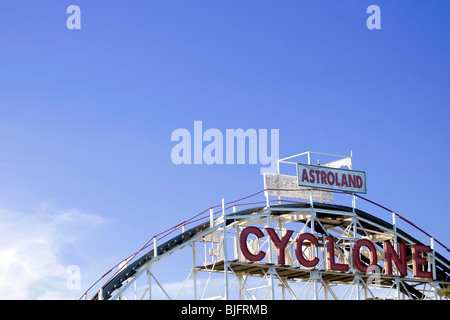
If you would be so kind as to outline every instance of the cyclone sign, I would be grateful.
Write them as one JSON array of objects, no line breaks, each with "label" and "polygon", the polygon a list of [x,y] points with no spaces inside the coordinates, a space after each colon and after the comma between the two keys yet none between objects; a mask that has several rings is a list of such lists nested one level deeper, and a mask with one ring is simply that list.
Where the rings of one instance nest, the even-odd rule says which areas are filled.
[{"label": "cyclone sign", "polygon": [[[300,233],[295,240],[295,254],[299,263],[303,266],[309,268],[314,268],[319,262],[319,257],[305,257],[302,249],[305,242],[315,245],[320,245],[325,248],[327,259],[327,269],[333,271],[347,272],[350,268],[348,264],[344,263],[339,263],[335,261],[335,241],[333,236],[328,235],[325,242],[319,243],[319,239],[314,235],[310,233]],[[385,274],[389,275],[393,275],[393,265],[394,263],[401,277],[407,276],[407,253],[406,245],[400,242],[392,244],[390,240],[383,241],[384,255],[383,259],[385,264]],[[373,242],[368,239],[358,239],[354,244],[352,249],[351,260],[354,266],[358,270],[365,273],[369,271],[369,266],[362,262],[360,255],[360,248],[365,247],[370,251],[370,266],[377,266],[378,260],[378,252]],[[432,251],[431,247],[425,245],[413,244],[411,248],[414,277],[426,278],[433,279],[433,274],[429,271],[425,271],[423,267],[427,265],[428,261],[423,255]],[[259,239],[265,236],[262,230],[253,226],[248,226],[239,234],[239,242],[241,251],[243,255],[247,260],[255,262],[261,261],[266,255],[266,252],[260,250],[256,253],[252,253],[248,246],[247,238],[251,233]],[[288,244],[291,243],[291,236],[294,230],[287,230],[281,239],[273,228],[264,228],[277,250],[278,260],[278,265],[285,265],[285,251]],[[394,250],[396,246],[400,249],[398,251]],[[314,250],[309,250],[310,255]]]},{"label": "cyclone sign", "polygon": [[298,163],[297,168],[298,182],[299,186],[303,186],[315,188],[338,190],[355,193],[367,193],[366,182],[366,173],[362,171],[349,170],[325,167],[324,166],[308,165]]}]

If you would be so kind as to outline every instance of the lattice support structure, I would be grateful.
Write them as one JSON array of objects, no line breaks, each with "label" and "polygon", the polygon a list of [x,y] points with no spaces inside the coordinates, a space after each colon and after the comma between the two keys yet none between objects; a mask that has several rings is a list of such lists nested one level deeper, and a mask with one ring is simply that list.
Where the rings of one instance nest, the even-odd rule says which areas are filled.
[{"label": "lattice support structure", "polygon": [[[102,286],[94,298],[115,299],[240,299],[245,300],[264,299],[441,299],[439,292],[450,284],[450,262],[433,250],[419,256],[426,261],[421,271],[432,273],[432,278],[415,277],[414,245],[422,245],[396,226],[367,213],[350,207],[324,204],[295,203],[297,204],[267,206],[248,209],[225,214],[225,207],[222,203],[222,215],[209,221],[183,232],[162,244],[154,243],[153,250],[122,267],[116,275]],[[387,272],[384,243],[388,240],[398,253],[401,245],[405,247],[406,274],[402,274],[395,262],[391,262],[392,272]],[[375,251],[366,246],[361,246],[356,257],[351,248],[363,239],[372,242]],[[316,243],[303,241],[300,248],[297,240],[301,234],[311,234],[317,239]],[[285,239],[284,261],[280,264],[281,251],[274,241]],[[313,267],[307,267],[299,262],[299,253],[306,261],[319,260]],[[262,233],[250,233],[242,240],[242,231],[249,227],[256,228]],[[348,270],[333,270],[329,264],[348,265]],[[252,261],[247,258],[264,254],[263,258]],[[185,277],[178,279],[174,276],[184,273]],[[360,270],[361,266],[368,269],[365,273]],[[249,253],[242,252],[245,245]],[[330,252],[335,253],[331,261]]]}]

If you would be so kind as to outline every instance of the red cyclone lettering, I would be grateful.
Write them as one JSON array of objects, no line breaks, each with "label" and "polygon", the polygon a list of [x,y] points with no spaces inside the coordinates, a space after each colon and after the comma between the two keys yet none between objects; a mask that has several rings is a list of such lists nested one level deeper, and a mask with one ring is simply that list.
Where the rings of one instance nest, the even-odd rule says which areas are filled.
[{"label": "red cyclone lettering", "polygon": [[332,236],[327,236],[326,239],[327,250],[328,270],[342,271],[344,272],[348,271],[349,267],[347,264],[343,264],[337,263],[335,262],[334,245],[334,237]]},{"label": "red cyclone lettering", "polygon": [[366,239],[360,239],[354,244],[352,255],[354,264],[358,270],[367,274],[368,266],[364,265],[361,260],[360,257],[360,247],[365,246],[369,249],[370,253],[370,266],[375,265],[376,267],[377,263],[377,253],[376,249],[374,245],[370,240]]},{"label": "red cyclone lettering", "polygon": [[302,246],[305,240],[306,240],[315,245],[319,244],[318,243],[318,239],[312,234],[308,233],[303,233],[298,236],[296,240],[295,247],[295,254],[297,259],[301,265],[311,268],[316,266],[320,260],[316,257],[311,260],[306,259],[303,254],[302,250]]},{"label": "red cyclone lettering", "polygon": [[404,243],[399,242],[398,244],[399,250],[399,254],[396,253],[393,246],[390,241],[385,241],[383,244],[384,249],[385,261],[385,274],[391,275],[393,271],[392,264],[392,260],[393,260],[401,276],[407,276],[407,264],[406,247]]},{"label": "red cyclone lettering", "polygon": [[423,245],[419,245],[415,244],[412,246],[413,262],[413,271],[414,277],[416,277],[427,278],[432,279],[432,272],[422,270],[422,266],[427,266],[427,259],[423,257],[422,257],[421,253],[427,253],[431,252],[431,248],[429,246]]},{"label": "red cyclone lettering", "polygon": [[288,243],[293,232],[293,230],[287,230],[284,236],[280,239],[277,234],[275,230],[272,228],[266,228],[267,231],[272,241],[277,249],[278,263],[279,264],[284,265],[285,263],[285,251],[287,244]]},{"label": "red cyclone lettering", "polygon": [[242,231],[240,235],[239,242],[241,251],[245,258],[251,261],[258,261],[262,260],[265,256],[266,253],[263,251],[259,251],[256,255],[250,252],[247,245],[247,238],[250,233],[251,233],[255,234],[258,238],[259,239],[263,237],[264,235],[262,231],[258,228],[256,227],[250,226],[248,227],[247,227],[243,230]]}]

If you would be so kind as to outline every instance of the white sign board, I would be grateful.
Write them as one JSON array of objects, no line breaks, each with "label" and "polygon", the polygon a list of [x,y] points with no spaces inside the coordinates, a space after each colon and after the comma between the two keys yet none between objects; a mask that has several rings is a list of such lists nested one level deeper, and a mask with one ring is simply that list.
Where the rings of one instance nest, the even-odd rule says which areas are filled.
[{"label": "white sign board", "polygon": [[[270,195],[284,197],[296,198],[303,199],[310,199],[311,192],[311,188],[301,187],[299,186],[297,180],[297,176],[293,175],[287,175],[271,173],[264,173],[264,184],[266,191],[267,189]],[[325,190],[313,190],[313,200],[323,202],[325,201],[329,202],[333,202],[333,192]]]},{"label": "white sign board", "polygon": [[297,167],[298,185],[315,188],[338,190],[354,193],[367,193],[366,182],[366,173],[362,171],[349,170],[325,167],[323,166],[309,165],[298,163]]}]

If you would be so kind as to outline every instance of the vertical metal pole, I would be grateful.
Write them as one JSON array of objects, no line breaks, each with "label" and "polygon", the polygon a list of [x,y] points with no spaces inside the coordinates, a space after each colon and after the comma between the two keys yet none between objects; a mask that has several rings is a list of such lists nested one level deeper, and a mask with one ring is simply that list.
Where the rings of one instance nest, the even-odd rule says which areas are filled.
[{"label": "vertical metal pole", "polygon": [[394,248],[397,250],[399,250],[399,247],[397,233],[396,219],[396,215],[395,212],[392,212],[392,222],[394,234]]},{"label": "vertical metal pole", "polygon": [[397,288],[397,295],[396,293],[397,297],[397,300],[400,300],[400,280],[396,277],[395,279],[397,287],[396,290]]},{"label": "vertical metal pole", "polygon": [[359,276],[356,276],[356,282],[357,296],[357,300],[361,300],[360,295],[360,289]]},{"label": "vertical metal pole", "polygon": [[440,297],[438,291],[438,287],[439,287],[438,283],[434,282],[433,284],[434,292],[434,300],[440,300]]},{"label": "vertical metal pole", "polygon": [[269,285],[271,292],[271,299],[274,300],[275,300],[275,290],[274,279],[275,267],[274,268],[273,266],[268,269],[269,277]]},{"label": "vertical metal pole", "polygon": [[310,219],[311,227],[310,225],[311,232],[314,236],[315,234],[315,219],[316,215],[315,210],[314,212],[311,208],[311,215]]},{"label": "vertical metal pole", "polygon": [[350,155],[351,163],[349,169],[352,170],[352,164],[353,158],[352,160],[353,156],[353,153],[351,149]]},{"label": "vertical metal pole", "polygon": [[[313,188],[310,188],[310,205],[312,209],[314,205],[313,202]],[[312,164],[311,163],[311,153],[312,152],[308,151],[308,165]]]},{"label": "vertical metal pole", "polygon": [[393,230],[395,234],[394,237],[395,235],[394,241],[396,244],[397,240],[397,233],[396,220],[396,216],[394,212],[392,212],[392,218]]},{"label": "vertical metal pole", "polygon": [[270,206],[267,204],[269,203],[268,199],[269,195],[268,197],[268,191],[266,185],[266,174],[265,171],[263,175],[264,177],[264,195],[266,198],[266,206]]},{"label": "vertical metal pole", "polygon": [[210,228],[214,227],[214,219],[213,208],[210,208]]},{"label": "vertical metal pole", "polygon": [[436,272],[435,255],[434,242],[434,238],[432,237],[431,236],[430,241],[431,255],[428,263],[431,264],[432,272],[432,276],[434,281],[436,278]]},{"label": "vertical metal pole", "polygon": [[[234,246],[233,255],[233,259],[238,259],[239,261],[239,227],[237,223],[236,224],[236,219],[234,219]],[[233,205],[232,210],[233,208],[233,214],[237,212],[237,208],[236,205]]]},{"label": "vertical metal pole", "polygon": [[158,256],[157,247],[157,241],[156,237],[153,238],[154,252],[154,257],[157,257]]},{"label": "vertical metal pole", "polygon": [[239,300],[243,300],[243,286],[242,282],[243,280],[243,276],[240,274],[238,274],[236,275],[238,279],[239,289]]},{"label": "vertical metal pole", "polygon": [[[266,255],[266,260],[268,263],[272,263],[272,255],[273,253],[271,240],[270,242],[269,237],[267,237],[268,249],[268,255]],[[268,228],[270,228],[270,213],[271,215],[270,211],[267,216],[266,225],[265,227]]]},{"label": "vertical metal pole", "polygon": [[191,246],[192,246],[192,261],[193,265],[192,270],[193,277],[194,295],[194,300],[197,300],[197,275],[195,259],[195,242],[193,242]]},{"label": "vertical metal pole", "polygon": [[149,288],[148,290],[148,294],[149,300],[152,300],[152,292],[151,277],[151,273],[150,268],[151,267],[147,268],[148,284]]},{"label": "vertical metal pole", "polygon": [[352,209],[353,213],[355,213],[356,203],[356,198],[355,193],[352,193]]},{"label": "vertical metal pole", "polygon": [[270,283],[271,287],[271,290],[272,300],[275,300],[275,288],[274,279],[274,275],[272,272],[271,277],[271,285]]},{"label": "vertical metal pole", "polygon": [[[280,174],[280,160],[277,160],[277,173]],[[281,204],[281,196],[278,196],[278,204]]]},{"label": "vertical metal pole", "polygon": [[324,269],[327,270],[328,270],[328,266],[327,251],[327,246],[326,235],[323,235],[322,238],[322,243],[323,247],[322,252],[322,259],[324,263]]},{"label": "vertical metal pole", "polygon": [[[240,258],[241,256],[239,246],[239,242],[240,228],[238,224],[237,222],[236,224],[236,219],[234,219],[234,254],[233,259],[241,260]],[[235,213],[237,212],[237,208],[235,204],[233,207],[233,213]]]},{"label": "vertical metal pole", "polygon": [[222,207],[223,227],[223,245],[224,267],[225,287],[225,300],[229,300],[228,276],[228,269],[227,252],[226,229],[225,208],[225,202],[223,197],[222,200]]},{"label": "vertical metal pole", "polygon": [[318,290],[317,281],[316,279],[312,280],[314,281],[314,296],[313,300],[317,300],[318,298],[317,299]]}]

